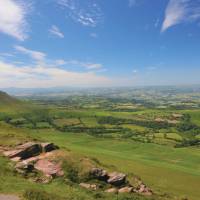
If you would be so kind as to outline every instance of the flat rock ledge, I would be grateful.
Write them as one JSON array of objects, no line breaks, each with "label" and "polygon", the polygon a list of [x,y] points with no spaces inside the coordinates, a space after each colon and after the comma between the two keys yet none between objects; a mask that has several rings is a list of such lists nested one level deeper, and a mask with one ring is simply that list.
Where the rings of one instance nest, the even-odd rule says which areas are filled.
[{"label": "flat rock ledge", "polygon": [[[141,181],[140,180],[137,187],[132,186],[128,181],[127,179],[127,175],[120,172],[117,172],[107,173],[107,171],[103,169],[97,168],[92,168],[90,172],[91,177],[100,181],[106,182],[109,188],[104,191],[107,193],[115,193],[113,194],[122,193],[137,193],[142,195],[149,196],[153,195],[153,194],[152,190],[148,187]],[[91,184],[85,183],[79,183],[80,186],[89,190],[97,190],[99,187],[99,185],[90,183]]]},{"label": "flat rock ledge", "polygon": [[35,170],[42,172],[45,177],[41,178],[35,181],[46,183],[50,182],[53,178],[59,176],[63,176],[64,174],[63,170],[62,169],[62,163],[60,162],[56,162],[49,159],[50,155],[52,155],[52,151],[59,149],[58,146],[57,146],[52,143],[41,143],[29,142],[24,144],[16,146],[14,149],[7,150],[3,152],[3,155],[7,157],[11,160],[15,162],[16,162],[15,169],[18,173],[25,174],[31,172]]}]

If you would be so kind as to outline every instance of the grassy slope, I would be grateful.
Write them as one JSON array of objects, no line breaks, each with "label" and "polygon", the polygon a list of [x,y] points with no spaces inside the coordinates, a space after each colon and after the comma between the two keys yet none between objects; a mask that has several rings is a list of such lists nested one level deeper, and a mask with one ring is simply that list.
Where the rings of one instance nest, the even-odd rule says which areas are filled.
[{"label": "grassy slope", "polygon": [[[14,194],[22,196],[26,190],[30,191],[30,190],[35,192],[42,191],[43,195],[44,191],[48,193],[50,197],[54,194],[57,198],[54,200],[61,200],[62,197],[66,200],[90,200],[95,199],[100,196],[98,199],[115,200],[124,200],[124,195],[120,195],[118,196],[110,194],[101,193],[97,193],[85,190],[75,185],[66,184],[63,179],[55,179],[52,183],[48,184],[43,184],[35,183],[26,179],[15,173],[14,174],[12,163],[7,159],[1,156],[0,157],[0,193],[10,194]],[[80,162],[80,159],[82,155],[78,153],[72,153],[66,149],[64,143],[58,141],[63,138],[58,133],[52,132],[44,133],[46,132],[29,133],[29,130],[15,129],[3,123],[0,123],[0,130],[1,128],[0,137],[0,141],[1,141],[0,145],[16,145],[20,142],[37,139],[43,141],[55,141],[58,145],[59,143],[63,153],[69,152],[72,157],[66,156],[68,157],[63,157],[68,160],[72,160],[76,161],[79,166]],[[131,200],[145,200],[146,198],[141,197],[141,196],[137,198],[135,194]],[[82,159],[81,163],[86,167],[88,164],[86,159],[84,164]],[[12,132],[12,139],[8,137]],[[53,196],[52,198],[44,198],[50,200],[54,199]],[[51,136],[56,136],[54,140]],[[39,197],[36,199],[40,199]]]},{"label": "grassy slope", "polygon": [[107,165],[113,165],[117,166],[117,169],[126,172],[133,173],[142,177],[145,182],[158,191],[165,191],[178,196],[186,195],[193,200],[199,200],[200,192],[199,193],[200,177],[200,168],[199,164],[200,156],[200,150],[191,148],[175,149],[170,147],[152,144],[144,144],[132,142],[103,139],[99,139],[88,136],[87,135],[79,134],[60,133],[54,134],[54,132],[48,131],[44,131],[31,133],[36,136],[54,142],[62,147],[66,147],[80,154],[87,155],[98,158],[102,162]]}]

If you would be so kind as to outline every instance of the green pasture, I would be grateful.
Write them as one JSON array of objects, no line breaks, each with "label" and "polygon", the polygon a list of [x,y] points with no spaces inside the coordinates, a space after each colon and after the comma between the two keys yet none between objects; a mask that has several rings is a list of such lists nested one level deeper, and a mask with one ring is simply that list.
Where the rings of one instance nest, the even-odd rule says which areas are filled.
[{"label": "green pasture", "polygon": [[182,148],[178,149],[168,146],[135,142],[124,140],[99,139],[83,134],[61,133],[55,133],[50,131],[38,132],[32,132],[31,134],[43,140],[46,140],[54,142],[64,148],[72,149],[72,151],[86,156],[95,157],[110,168],[114,167],[118,170],[128,173],[133,173],[139,176],[155,190],[158,191],[164,191],[179,197],[185,195],[194,200],[199,200],[200,193],[198,189],[200,184],[200,149],[196,148]]}]

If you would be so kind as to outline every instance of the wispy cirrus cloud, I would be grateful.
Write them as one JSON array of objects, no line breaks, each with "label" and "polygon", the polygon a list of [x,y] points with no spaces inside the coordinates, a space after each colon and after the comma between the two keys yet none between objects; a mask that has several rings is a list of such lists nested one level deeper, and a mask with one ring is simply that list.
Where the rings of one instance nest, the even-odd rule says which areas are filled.
[{"label": "wispy cirrus cloud", "polygon": [[28,55],[30,57],[36,61],[44,61],[45,57],[46,59],[46,54],[42,52],[38,51],[31,50],[26,48],[22,46],[17,45],[13,47],[15,48],[15,49],[21,53]]},{"label": "wispy cirrus cloud", "polygon": [[81,1],[83,0],[56,0],[58,4],[62,9],[66,9],[67,11],[68,16],[76,22],[79,23],[84,26],[95,27],[103,20],[103,14],[99,5],[97,4],[95,0]]},{"label": "wispy cirrus cloud", "polygon": [[21,1],[15,0],[1,0],[0,3],[0,32],[11,36],[17,39],[22,41],[26,39],[28,37],[27,32],[28,28],[28,24],[26,19],[27,17],[27,10],[30,6],[29,4]]},{"label": "wispy cirrus cloud", "polygon": [[26,55],[33,59],[35,61],[40,64],[51,66],[63,66],[61,65],[71,66],[82,67],[86,69],[87,70],[93,71],[96,70],[103,69],[103,65],[99,63],[88,62],[84,61],[76,60],[65,60],[61,59],[53,60],[47,58],[47,54],[43,52],[34,50],[28,49],[22,46],[17,45],[13,47],[15,48],[14,49],[21,53]]},{"label": "wispy cirrus cloud", "polygon": [[64,64],[69,65],[83,67],[88,70],[93,70],[102,69],[103,67],[103,65],[99,63],[85,62],[77,60],[69,60],[64,62],[66,63]]},{"label": "wispy cirrus cloud", "polygon": [[57,26],[54,25],[53,24],[49,30],[50,33],[55,36],[60,38],[64,38],[64,35]]},{"label": "wispy cirrus cloud", "polygon": [[163,32],[169,28],[178,24],[183,23],[190,23],[200,19],[200,2],[199,0],[195,1],[191,0],[170,0],[165,11],[165,17],[162,25],[161,32]]}]

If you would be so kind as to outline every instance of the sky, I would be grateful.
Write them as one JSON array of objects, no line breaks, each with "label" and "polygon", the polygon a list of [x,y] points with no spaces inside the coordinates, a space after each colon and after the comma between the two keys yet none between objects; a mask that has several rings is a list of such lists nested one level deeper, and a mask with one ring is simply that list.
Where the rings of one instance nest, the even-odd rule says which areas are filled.
[{"label": "sky", "polygon": [[152,85],[177,85],[200,84],[200,0],[81,0],[0,0],[0,87],[4,88],[8,87],[31,88],[64,87],[102,87],[125,86]]}]

